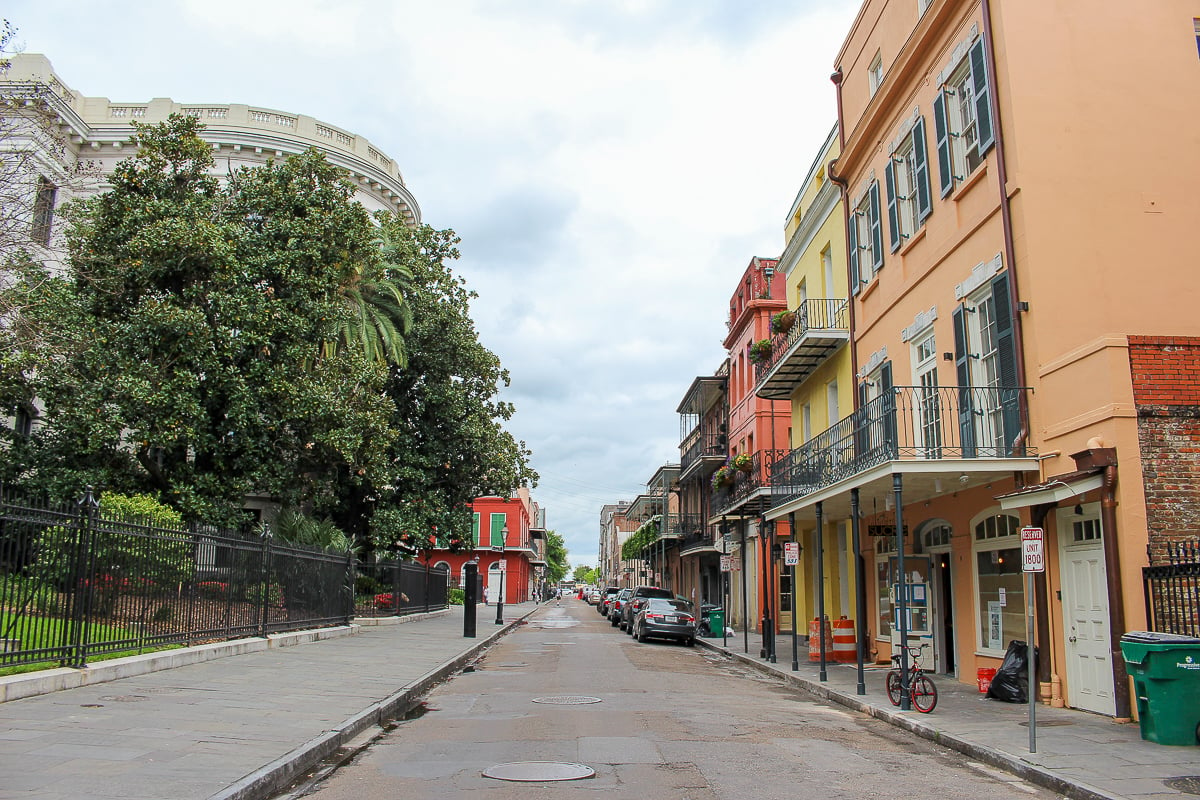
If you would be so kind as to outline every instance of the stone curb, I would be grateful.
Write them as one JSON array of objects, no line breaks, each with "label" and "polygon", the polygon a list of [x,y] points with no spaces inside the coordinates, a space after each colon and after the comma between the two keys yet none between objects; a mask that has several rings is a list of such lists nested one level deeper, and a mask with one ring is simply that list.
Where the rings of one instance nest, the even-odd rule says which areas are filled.
[{"label": "stone curb", "polygon": [[358,619],[350,625],[273,634],[263,637],[251,637],[96,662],[82,668],[54,668],[0,677],[0,703],[131,677],[232,656],[291,646],[357,634],[362,627],[408,623],[446,614],[448,609],[399,617]]},{"label": "stone curb", "polygon": [[839,704],[890,724],[1026,780],[1075,800],[1124,800],[1120,797],[1080,782],[1070,780],[1036,765],[1024,761],[1019,758],[942,731],[924,721],[900,712],[871,705],[856,695],[848,694],[816,681],[780,671],[745,654],[730,652],[697,636],[696,642],[709,649],[727,656],[762,673],[780,678],[789,684],[819,698]]},{"label": "stone curb", "polygon": [[[539,605],[484,637],[458,656],[398,690],[384,699],[351,716],[334,728],[313,738],[283,756],[245,776],[221,791],[210,796],[208,800],[264,800],[283,790],[305,772],[315,767],[373,727],[381,728],[389,721],[402,715],[417,705],[420,699],[436,685],[463,668],[498,639],[523,623],[531,615],[540,609]],[[362,742],[358,749],[368,746],[375,737]]]}]

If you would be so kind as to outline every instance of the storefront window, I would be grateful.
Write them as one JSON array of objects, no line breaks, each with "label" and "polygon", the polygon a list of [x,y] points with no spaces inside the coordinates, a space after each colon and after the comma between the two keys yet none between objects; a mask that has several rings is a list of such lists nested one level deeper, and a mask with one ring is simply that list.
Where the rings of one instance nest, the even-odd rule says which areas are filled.
[{"label": "storefront window", "polygon": [[875,547],[876,556],[875,560],[877,603],[878,609],[877,638],[890,639],[892,626],[892,608],[890,588],[891,581],[890,570],[890,556],[895,553],[894,547],[887,546],[890,542],[894,542],[894,537],[887,537],[876,540]]},{"label": "storefront window", "polygon": [[1003,653],[1010,641],[1025,639],[1024,587],[1019,536],[1020,523],[1017,517],[1006,515],[990,515],[976,524],[974,532],[979,647],[983,650]]}]

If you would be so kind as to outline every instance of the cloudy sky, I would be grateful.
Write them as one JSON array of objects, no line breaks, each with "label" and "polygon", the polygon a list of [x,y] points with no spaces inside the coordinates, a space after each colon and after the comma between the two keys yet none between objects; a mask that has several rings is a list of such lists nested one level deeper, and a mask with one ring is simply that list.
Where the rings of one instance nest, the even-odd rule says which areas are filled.
[{"label": "cloudy sky", "polygon": [[25,52],[46,54],[65,83],[86,95],[133,103],[164,96],[185,103],[243,103],[312,116],[360,135],[397,161],[428,225],[454,229],[462,239],[459,269],[479,296],[471,308],[482,340],[512,373],[513,434],[527,443],[542,479],[533,496],[547,509],[549,526],[565,536],[573,565],[596,563],[601,505],[636,496],[659,465],[679,461],[679,403],[695,375],[711,374],[722,362],[727,302],[751,256],[778,256],[784,247],[783,221],[812,160],[836,118],[832,63],[859,5],[858,0],[129,0],[116,4],[79,0],[8,0],[3,10]]}]

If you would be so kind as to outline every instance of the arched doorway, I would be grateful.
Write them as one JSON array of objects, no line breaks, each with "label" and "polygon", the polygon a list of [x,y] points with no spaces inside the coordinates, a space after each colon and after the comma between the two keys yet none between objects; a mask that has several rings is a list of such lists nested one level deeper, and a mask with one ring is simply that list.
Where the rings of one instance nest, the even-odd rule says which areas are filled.
[{"label": "arched doorway", "polygon": [[930,519],[918,526],[915,540],[919,552],[929,557],[930,626],[934,651],[933,667],[938,673],[957,674],[957,663],[955,651],[953,585],[951,548],[952,526],[944,519]]}]

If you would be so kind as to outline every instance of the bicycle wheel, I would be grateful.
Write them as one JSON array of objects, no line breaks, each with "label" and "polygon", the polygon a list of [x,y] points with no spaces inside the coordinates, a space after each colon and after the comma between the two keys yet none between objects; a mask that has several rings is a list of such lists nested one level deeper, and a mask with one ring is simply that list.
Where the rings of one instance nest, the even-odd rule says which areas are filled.
[{"label": "bicycle wheel", "polygon": [[902,690],[899,670],[891,670],[887,673],[886,680],[886,688],[888,697],[892,704],[897,706],[901,703]]},{"label": "bicycle wheel", "polygon": [[921,675],[915,679],[911,688],[911,698],[913,706],[920,712],[928,713],[934,710],[938,699],[938,693],[935,685],[927,676]]}]

